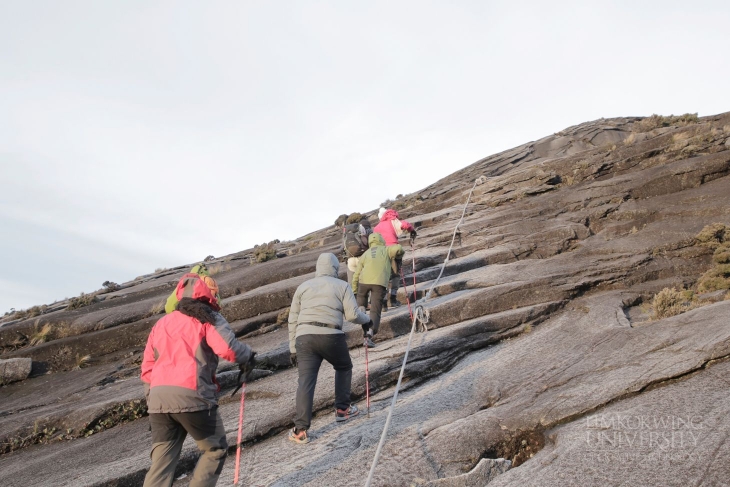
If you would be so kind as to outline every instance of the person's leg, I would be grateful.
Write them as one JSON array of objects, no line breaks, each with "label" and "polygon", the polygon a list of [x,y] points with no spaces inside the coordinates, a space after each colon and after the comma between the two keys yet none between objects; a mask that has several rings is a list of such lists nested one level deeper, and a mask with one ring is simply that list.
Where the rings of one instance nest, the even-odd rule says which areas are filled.
[{"label": "person's leg", "polygon": [[224,425],[217,407],[209,410],[174,414],[173,416],[193,438],[202,454],[199,458],[189,483],[189,487],[211,487],[215,486],[223,467],[228,447]]},{"label": "person's leg", "polygon": [[169,487],[173,484],[175,470],[186,434],[185,429],[168,414],[151,413],[149,417],[152,434],[151,467],[145,477],[144,487]]},{"label": "person's leg", "polygon": [[368,300],[368,285],[359,284],[356,299],[358,307],[363,307],[363,311],[367,306]]},{"label": "person's leg", "polygon": [[371,285],[370,290],[373,304],[370,310],[370,318],[373,323],[373,335],[377,334],[381,318],[382,307],[382,303],[386,293],[386,289],[384,286],[376,285]]},{"label": "person's leg", "polygon": [[317,344],[322,338],[329,335],[303,335],[296,338],[295,347],[296,345],[298,374],[298,387],[296,395],[296,416],[294,421],[297,431],[308,430],[310,426],[311,422],[314,393],[319,369],[322,361],[322,356],[317,353]]},{"label": "person's leg", "polygon": [[346,409],[350,407],[351,391],[352,367],[353,367],[344,333],[335,334],[317,335],[322,339],[319,347],[319,351],[322,357],[333,366],[335,373],[335,407],[338,409]]},{"label": "person's leg", "polygon": [[392,259],[392,273],[390,281],[390,306],[393,307],[401,305],[396,298],[400,283],[401,279],[401,275],[400,275],[402,264],[402,259]]}]

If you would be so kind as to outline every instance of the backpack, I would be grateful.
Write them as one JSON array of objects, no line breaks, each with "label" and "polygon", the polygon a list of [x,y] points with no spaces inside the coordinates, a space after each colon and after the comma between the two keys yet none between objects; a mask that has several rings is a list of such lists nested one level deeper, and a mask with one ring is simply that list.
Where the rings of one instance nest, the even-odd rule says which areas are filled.
[{"label": "backpack", "polygon": [[359,223],[355,223],[343,226],[343,244],[346,254],[350,257],[360,257],[368,248],[368,235],[372,233],[372,229]]}]

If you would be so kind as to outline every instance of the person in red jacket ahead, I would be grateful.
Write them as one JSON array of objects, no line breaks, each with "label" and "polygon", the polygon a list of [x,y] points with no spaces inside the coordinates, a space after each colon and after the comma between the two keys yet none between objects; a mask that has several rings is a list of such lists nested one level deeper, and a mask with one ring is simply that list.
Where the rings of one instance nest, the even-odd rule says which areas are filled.
[{"label": "person in red jacket ahead", "polygon": [[[417,234],[412,224],[404,220],[400,220],[397,211],[380,207],[378,214],[380,221],[374,228],[372,232],[382,234],[386,247],[398,244],[399,237],[404,236],[408,232],[412,240],[416,238]],[[400,272],[402,264],[402,256],[392,260],[392,269],[390,281],[390,307],[401,306],[396,297],[400,281]]]},{"label": "person in red jacket ahead", "polygon": [[175,470],[186,435],[190,434],[202,452],[190,481],[190,487],[214,487],[222,470],[228,448],[224,426],[217,408],[217,394],[220,389],[215,379],[218,357],[241,365],[242,372],[248,373],[253,367],[255,354],[249,346],[237,341],[228,323],[219,312],[220,308],[217,298],[198,274],[186,274],[177,285],[175,293],[179,301],[176,310],[160,319],[151,330],[145,349],[140,378],[144,382],[152,435],[151,467],[145,478],[144,487],[168,487],[172,485]]}]

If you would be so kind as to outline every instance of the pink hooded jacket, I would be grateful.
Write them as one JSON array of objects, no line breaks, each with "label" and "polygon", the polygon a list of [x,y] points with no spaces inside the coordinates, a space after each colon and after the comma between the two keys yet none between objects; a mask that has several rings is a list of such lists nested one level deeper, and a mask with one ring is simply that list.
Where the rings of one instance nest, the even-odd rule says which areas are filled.
[{"label": "pink hooded jacket", "polygon": [[389,209],[385,211],[380,219],[380,223],[373,228],[373,231],[382,235],[386,245],[387,246],[398,244],[399,237],[404,235],[408,232],[414,231],[414,227],[409,222],[399,220],[398,212],[392,209]]}]

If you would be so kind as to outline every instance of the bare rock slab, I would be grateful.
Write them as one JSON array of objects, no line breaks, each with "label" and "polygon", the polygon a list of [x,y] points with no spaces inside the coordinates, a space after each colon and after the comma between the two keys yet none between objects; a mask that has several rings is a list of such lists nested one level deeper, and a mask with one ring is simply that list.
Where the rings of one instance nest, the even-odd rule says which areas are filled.
[{"label": "bare rock slab", "polygon": [[417,485],[425,487],[482,487],[486,485],[499,475],[509,471],[512,462],[503,458],[496,459],[484,458],[469,472],[461,475],[436,480]]}]

